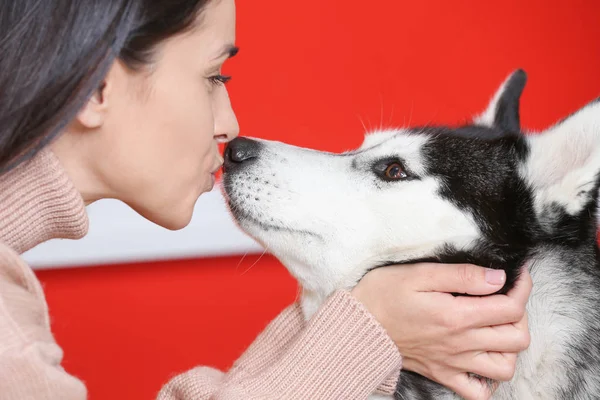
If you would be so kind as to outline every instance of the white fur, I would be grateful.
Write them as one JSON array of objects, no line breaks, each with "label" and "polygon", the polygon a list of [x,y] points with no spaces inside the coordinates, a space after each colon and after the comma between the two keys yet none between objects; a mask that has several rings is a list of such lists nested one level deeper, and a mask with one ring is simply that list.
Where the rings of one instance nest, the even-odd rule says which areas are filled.
[{"label": "white fur", "polygon": [[[236,197],[259,199],[242,205],[253,218],[284,229],[267,230],[249,219],[240,221],[241,226],[276,255],[299,281],[304,289],[303,308],[307,317],[313,314],[325,298],[338,288],[352,288],[370,268],[390,260],[400,261],[422,257],[433,253],[438,246],[445,243],[467,250],[474,239],[480,236],[479,230],[469,214],[460,210],[437,194],[441,183],[432,177],[411,181],[389,184],[378,180],[370,170],[370,163],[379,158],[394,155],[402,157],[407,167],[416,173],[422,173],[424,168],[419,149],[427,142],[424,137],[396,131],[387,137],[384,145],[368,147],[354,156],[342,156],[307,150],[279,143],[264,141],[260,160],[253,168],[252,177],[268,177],[254,184],[252,178],[242,186],[236,185]],[[242,175],[239,180],[248,181]],[[352,165],[354,159],[356,170]]]},{"label": "white fur", "polygon": [[366,149],[374,147],[381,144],[397,135],[403,130],[399,129],[397,130],[393,129],[388,129],[384,130],[376,130],[365,134],[365,136],[362,144],[359,149]]},{"label": "white fur", "polygon": [[528,349],[520,355],[515,378],[508,384],[501,385],[493,399],[532,399],[547,400],[548,393],[552,393],[566,384],[564,380],[565,375],[558,374],[552,368],[566,358],[567,345],[575,335],[582,335],[583,327],[574,319],[569,316],[573,313],[585,312],[586,304],[574,304],[570,301],[572,294],[569,287],[560,284],[570,280],[569,271],[565,271],[564,266],[558,259],[544,257],[538,260],[532,260],[530,264],[530,271],[535,288],[530,297],[527,307],[527,313],[529,320],[531,343]]},{"label": "white fur", "polygon": [[[467,252],[481,233],[470,215],[439,195],[441,180],[425,175],[426,165],[421,151],[430,139],[401,130],[390,130],[369,134],[358,152],[337,155],[299,148],[276,142],[262,141],[261,155],[249,169],[233,176],[228,194],[231,202],[242,213],[238,220],[243,229],[262,243],[283,262],[304,288],[302,303],[305,317],[309,318],[330,293],[337,289],[353,287],[367,270],[381,263],[413,259],[433,254],[440,246],[449,244]],[[576,302],[569,282],[571,272],[552,248],[539,249],[535,259],[530,260],[534,289],[527,305],[532,338],[530,348],[520,355],[514,380],[500,386],[493,398],[499,400],[546,400],[567,384],[565,375],[556,370],[557,366],[569,367],[568,344],[586,334],[582,322],[571,315],[584,315],[591,305],[583,301]],[[580,212],[600,167],[600,103],[594,103],[563,122],[538,135],[528,136],[531,153],[519,172],[534,191],[536,212],[542,215],[546,206],[557,203],[570,213]],[[370,168],[371,162],[390,156],[400,157],[420,179],[390,184],[377,180]],[[493,124],[493,111],[502,92],[502,87],[494,97],[488,110],[475,119],[482,124]],[[600,388],[599,374],[590,373],[583,378],[587,386]],[[590,284],[580,291],[588,291],[588,299],[593,299],[599,289]],[[370,400],[384,400],[386,396],[372,395]],[[457,399],[457,395],[448,395],[447,399]]]},{"label": "white fur", "polygon": [[527,136],[531,149],[531,155],[521,172],[529,183],[533,186],[536,192],[536,207],[540,213],[543,207],[555,202],[563,206],[571,215],[579,212],[588,199],[600,167],[600,102],[595,102],[584,108],[566,120],[539,134],[531,134]]}]

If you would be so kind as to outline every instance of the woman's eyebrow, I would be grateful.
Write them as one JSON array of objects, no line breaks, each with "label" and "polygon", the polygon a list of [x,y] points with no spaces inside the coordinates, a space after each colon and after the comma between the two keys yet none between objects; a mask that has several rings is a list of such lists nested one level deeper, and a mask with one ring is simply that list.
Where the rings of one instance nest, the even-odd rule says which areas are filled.
[{"label": "woman's eyebrow", "polygon": [[239,47],[236,46],[232,44],[227,44],[224,48],[215,59],[215,60],[220,59],[226,56],[227,56],[227,59],[234,57],[239,51]]}]

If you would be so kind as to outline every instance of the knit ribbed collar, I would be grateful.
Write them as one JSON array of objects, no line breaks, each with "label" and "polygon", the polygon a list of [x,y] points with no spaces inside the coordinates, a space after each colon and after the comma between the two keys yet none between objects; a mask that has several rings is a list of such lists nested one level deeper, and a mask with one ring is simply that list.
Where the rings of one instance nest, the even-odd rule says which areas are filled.
[{"label": "knit ribbed collar", "polygon": [[73,239],[78,239],[84,236],[88,230],[88,219],[83,200],[57,158],[48,148],[39,153],[32,159],[22,164],[0,177],[0,241],[20,253],[24,252],[45,241],[56,238]]}]

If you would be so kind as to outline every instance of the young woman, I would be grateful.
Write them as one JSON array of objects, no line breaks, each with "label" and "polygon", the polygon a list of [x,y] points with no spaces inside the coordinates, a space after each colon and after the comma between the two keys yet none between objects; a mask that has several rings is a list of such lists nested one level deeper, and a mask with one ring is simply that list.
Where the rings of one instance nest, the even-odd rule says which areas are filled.
[{"label": "young woman", "polygon": [[[221,67],[235,52],[235,0],[112,0],[20,0],[0,3],[0,397],[4,400],[45,399],[79,400],[87,397],[84,384],[61,367],[62,352],[51,334],[48,311],[40,283],[19,254],[51,238],[79,238],[86,234],[88,222],[84,206],[104,197],[125,201],[142,216],[166,228],[179,229],[189,223],[196,199],[213,186],[215,174],[223,163],[217,145],[238,135],[238,123],[230,104]],[[254,398],[319,399],[360,399],[375,391],[393,393],[401,367],[423,374],[447,386],[468,399],[487,399],[493,389],[468,376],[468,371],[498,380],[509,380],[514,372],[517,353],[527,347],[529,342],[525,305],[532,285],[526,274],[515,291],[507,295],[453,298],[447,291],[484,295],[497,291],[504,282],[503,272],[486,270],[475,266],[422,264],[374,270],[351,292],[336,291],[310,322],[303,322],[297,305],[292,305],[278,316],[227,373],[200,367],[172,379],[159,394],[160,399]]]}]

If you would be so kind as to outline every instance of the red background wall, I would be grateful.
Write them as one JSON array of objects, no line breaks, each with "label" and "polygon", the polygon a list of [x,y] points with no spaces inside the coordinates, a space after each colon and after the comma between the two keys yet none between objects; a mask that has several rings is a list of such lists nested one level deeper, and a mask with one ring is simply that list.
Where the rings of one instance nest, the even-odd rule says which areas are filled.
[{"label": "red background wall", "polygon": [[[358,146],[363,136],[362,120],[366,126],[461,122],[482,109],[495,89],[510,71],[523,66],[530,78],[523,98],[522,121],[526,127],[540,129],[600,95],[600,3],[594,0],[544,1],[450,1],[441,0],[352,2],[339,0],[282,1],[278,0],[238,0],[238,42],[242,52],[225,69],[235,76],[229,89],[244,135],[282,140],[299,145],[338,151]],[[131,400],[152,398],[169,376],[199,364],[227,368],[271,318],[296,297],[296,284],[273,257],[236,257],[178,261],[39,272],[50,305],[56,337],[65,350],[65,368],[87,381],[91,399]]]}]

